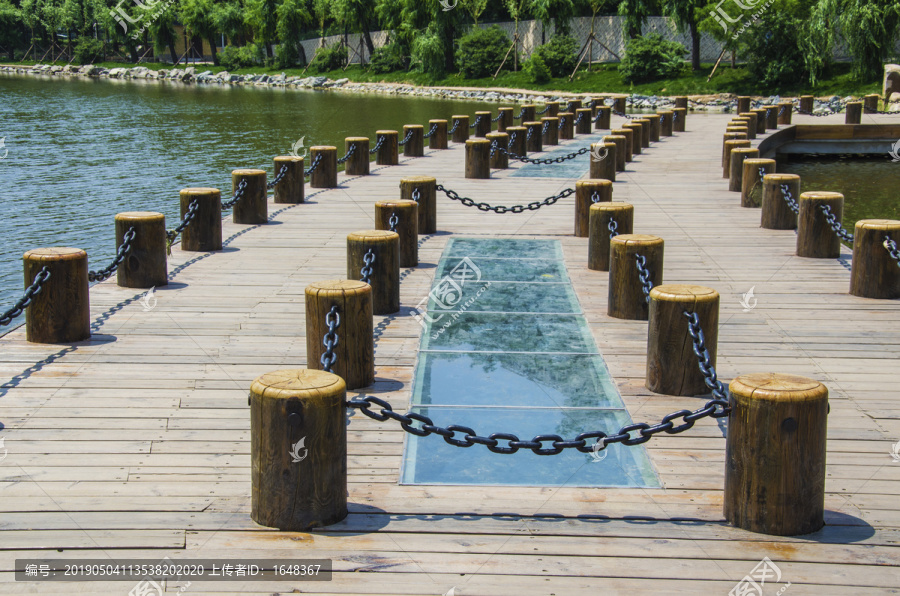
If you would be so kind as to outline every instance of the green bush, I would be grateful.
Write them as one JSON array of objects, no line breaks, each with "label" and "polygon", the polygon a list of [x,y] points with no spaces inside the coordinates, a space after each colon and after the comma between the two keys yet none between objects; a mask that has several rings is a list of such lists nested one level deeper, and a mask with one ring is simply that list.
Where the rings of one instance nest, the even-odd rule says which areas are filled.
[{"label": "green bush", "polygon": [[219,64],[227,70],[231,71],[253,66],[263,61],[264,57],[262,47],[252,43],[241,47],[227,46],[218,53]]},{"label": "green bush", "polygon": [[538,84],[548,83],[551,79],[551,73],[541,56],[535,53],[528,59],[524,65],[524,72],[528,75],[530,82]]},{"label": "green bush", "polygon": [[746,47],[744,54],[748,60],[747,68],[759,85],[776,91],[796,87],[797,83],[807,79],[809,73],[800,44],[798,33],[801,29],[802,23],[797,20],[776,11],[766,11],[741,38]]},{"label": "green bush", "polygon": [[435,78],[441,78],[446,72],[446,56],[442,39],[432,24],[422,34],[417,35],[413,43],[411,61],[418,71],[428,74]]},{"label": "green bush", "polygon": [[554,35],[548,43],[536,48],[533,55],[539,56],[549,70],[552,76],[559,77],[570,75],[577,63],[576,59],[576,55],[579,49],[578,44],[575,39],[567,35]]},{"label": "green bush", "polygon": [[638,83],[654,81],[659,79],[677,77],[685,68],[684,56],[687,52],[686,48],[680,43],[666,40],[656,33],[645,36],[640,36],[629,40],[626,45],[626,54],[620,63],[618,69],[625,83]]},{"label": "green bush", "polygon": [[481,78],[493,75],[500,66],[503,59],[510,46],[510,42],[506,35],[497,25],[484,29],[476,29],[460,38],[456,54],[456,62],[464,78]]},{"label": "green bush", "polygon": [[376,49],[372,55],[369,64],[368,71],[373,74],[383,74],[401,70],[406,70],[409,65],[409,60],[403,53],[401,44],[395,41]]},{"label": "green bush", "polygon": [[330,46],[319,48],[310,64],[310,70],[315,74],[327,72],[339,69],[344,67],[348,59],[348,51],[345,45],[338,42]]},{"label": "green bush", "polygon": [[82,65],[91,64],[102,61],[103,57],[103,43],[98,39],[91,37],[79,37],[76,41],[74,52],[75,61]]}]

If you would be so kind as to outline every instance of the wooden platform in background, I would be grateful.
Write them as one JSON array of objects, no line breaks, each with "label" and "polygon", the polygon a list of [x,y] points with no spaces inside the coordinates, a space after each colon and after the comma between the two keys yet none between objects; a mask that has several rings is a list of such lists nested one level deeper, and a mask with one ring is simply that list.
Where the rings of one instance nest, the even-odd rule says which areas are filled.
[{"label": "wooden platform in background", "polygon": [[[664,489],[512,488],[397,485],[405,433],[393,422],[378,423],[355,411],[349,426],[350,517],[340,524],[312,534],[282,533],[259,527],[250,521],[248,388],[253,378],[273,369],[305,367],[304,288],[309,282],[344,277],[346,233],[372,227],[375,200],[398,197],[400,176],[434,174],[440,183],[478,201],[507,205],[542,199],[574,184],[574,179],[509,177],[510,170],[479,181],[463,179],[463,149],[458,144],[357,179],[340,175],[340,188],[308,193],[309,203],[287,208],[270,204],[271,223],[261,227],[225,224],[226,250],[216,254],[173,253],[170,286],[156,289],[157,307],[145,312],[138,292],[105,281],[92,289],[93,340],[70,347],[27,344],[21,328],[0,339],[0,415],[7,454],[0,468],[0,593],[129,593],[132,583],[12,584],[15,558],[333,558],[336,572],[331,583],[193,582],[186,593],[447,594],[611,594],[726,594],[767,555],[780,568],[787,595],[859,595],[897,592],[900,558],[900,466],[889,454],[900,437],[900,302],[868,300],[849,296],[849,250],[838,261],[795,258],[795,233],[759,229],[759,210],[743,208],[720,175],[721,138],[729,115],[688,115],[687,132],[659,141],[629,164],[614,186],[614,198],[635,204],[635,232],[660,235],[666,240],[664,281],[709,285],[722,294],[718,370],[722,379],[757,370],[811,375],[831,389],[825,530],[804,538],[778,538],[735,530],[722,517],[724,441],[721,425],[707,418],[680,436],[658,435],[646,445]],[[559,239],[593,333],[634,421],[654,421],[676,409],[699,407],[706,399],[653,395],[643,387],[647,323],[612,319],[606,316],[607,275],[586,269],[587,239],[573,237],[573,198],[522,215],[483,213],[438,195],[438,234],[422,238],[421,265],[403,277],[401,314],[374,320],[384,330],[376,340],[377,383],[369,392],[403,409],[408,401],[421,328],[408,313],[428,292],[438,257],[451,234]],[[759,305],[745,313],[739,300],[753,286]],[[795,123],[840,123],[844,115],[822,118],[795,116]],[[897,122],[897,118],[864,116],[865,122]]]}]

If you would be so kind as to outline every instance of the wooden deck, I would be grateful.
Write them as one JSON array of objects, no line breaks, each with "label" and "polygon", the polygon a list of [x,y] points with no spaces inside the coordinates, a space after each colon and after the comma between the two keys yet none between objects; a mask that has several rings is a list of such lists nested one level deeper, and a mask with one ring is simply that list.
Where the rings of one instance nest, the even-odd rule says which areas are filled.
[{"label": "wooden deck", "polygon": [[[252,379],[268,370],[305,367],[304,286],[314,281],[344,277],[346,233],[372,227],[375,200],[397,197],[399,177],[426,173],[464,196],[504,205],[531,202],[574,185],[574,179],[510,177],[511,169],[481,181],[463,179],[463,149],[458,144],[355,179],[340,175],[340,188],[308,194],[309,203],[287,208],[270,204],[271,224],[263,226],[224,225],[227,248],[219,254],[173,252],[169,287],[156,289],[157,307],[145,312],[138,292],[104,282],[91,290],[94,339],[71,347],[27,344],[21,328],[0,339],[0,415],[7,454],[0,464],[0,593],[128,593],[134,583],[12,583],[15,558],[333,558],[335,571],[332,582],[192,582],[185,593],[447,594],[569,595],[574,594],[726,594],[766,556],[782,571],[781,584],[764,586],[767,595],[790,582],[784,594],[859,595],[897,593],[900,558],[900,464],[891,460],[890,447],[900,439],[900,302],[867,300],[848,295],[850,252],[837,261],[795,258],[795,233],[760,229],[758,209],[744,209],[720,175],[721,136],[729,115],[689,115],[687,132],[661,140],[633,161],[614,187],[614,198],[635,204],[635,232],[657,234],[666,240],[664,281],[706,284],[722,294],[718,370],[724,380],[752,371],[790,372],[820,379],[831,391],[827,463],[826,528],[805,538],[779,538],[736,530],[723,522],[724,440],[721,425],[707,418],[680,436],[658,435],[646,445],[664,489],[513,488],[398,485],[404,434],[396,423],[379,423],[355,412],[349,424],[349,518],[325,530],[309,534],[272,532],[251,522],[248,390]],[[402,279],[402,313],[384,319],[376,350],[377,384],[368,391],[403,409],[408,401],[421,328],[407,312],[427,294],[441,250],[452,234],[559,238],[587,320],[634,421],[655,421],[672,410],[698,407],[705,399],[653,395],[643,387],[647,323],[612,319],[606,315],[607,275],[586,269],[587,239],[573,237],[573,198],[520,216],[483,213],[438,195],[438,234],[422,239],[419,266]],[[753,285],[759,306],[745,313],[738,300]],[[843,122],[843,115],[826,118],[795,117],[795,122]],[[897,122],[897,118],[864,116],[865,122]]]}]

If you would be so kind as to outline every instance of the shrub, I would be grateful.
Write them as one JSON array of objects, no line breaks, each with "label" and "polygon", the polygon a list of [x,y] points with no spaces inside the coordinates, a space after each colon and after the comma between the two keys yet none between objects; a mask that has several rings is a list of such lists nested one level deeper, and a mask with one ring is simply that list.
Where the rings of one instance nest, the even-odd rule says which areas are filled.
[{"label": "shrub", "polygon": [[491,76],[496,72],[510,46],[510,42],[506,35],[497,25],[484,29],[476,29],[460,38],[456,54],[456,62],[462,75],[466,78],[479,78]]},{"label": "shrub", "polygon": [[794,87],[801,81],[806,79],[809,73],[803,53],[800,48],[798,33],[801,29],[801,22],[776,11],[767,11],[751,26],[751,30],[742,35],[742,40],[746,45],[747,66],[757,83],[764,87],[776,90]]},{"label": "shrub", "polygon": [[332,45],[319,48],[310,64],[310,70],[315,74],[336,70],[344,67],[348,59],[348,50],[344,45],[338,42]]},{"label": "shrub", "polygon": [[535,53],[530,58],[524,65],[524,70],[532,83],[542,84],[550,81],[551,77],[551,73],[541,56]]},{"label": "shrub", "polygon": [[618,69],[625,83],[640,83],[678,76],[685,67],[684,57],[687,52],[686,48],[680,43],[666,40],[656,33],[645,36],[640,36],[629,40],[626,45],[626,54],[619,65]]},{"label": "shrub", "polygon": [[262,47],[252,43],[241,47],[237,47],[229,45],[222,49],[218,54],[219,63],[227,70],[231,71],[252,66],[259,63],[264,59]]},{"label": "shrub", "polygon": [[430,75],[434,78],[442,77],[446,73],[445,51],[443,42],[433,25],[429,25],[425,32],[417,36],[413,42],[412,55],[412,62],[419,71]]},{"label": "shrub", "polygon": [[103,55],[103,43],[98,39],[91,37],[79,37],[76,42],[74,50],[74,58],[80,64],[91,64],[102,61]]},{"label": "shrub", "polygon": [[394,41],[376,49],[372,55],[369,64],[368,71],[373,74],[383,74],[401,70],[406,70],[409,65],[409,60],[403,53],[402,48],[400,43]]},{"label": "shrub", "polygon": [[579,48],[575,39],[567,35],[554,35],[549,42],[535,49],[534,53],[540,57],[553,76],[557,77],[568,76],[574,69],[576,65],[576,55]]}]

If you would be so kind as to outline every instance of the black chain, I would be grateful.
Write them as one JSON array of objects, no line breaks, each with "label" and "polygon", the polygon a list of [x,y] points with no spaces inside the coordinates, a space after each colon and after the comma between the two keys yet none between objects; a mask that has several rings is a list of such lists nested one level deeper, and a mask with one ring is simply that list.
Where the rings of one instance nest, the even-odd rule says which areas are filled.
[{"label": "black chain", "polygon": [[410,129],[405,136],[403,140],[399,141],[398,145],[403,146],[410,141],[413,135],[414,131],[414,129]]},{"label": "black chain", "polygon": [[474,129],[479,123],[484,115],[478,115],[473,123],[474,124],[469,125],[469,129]]},{"label": "black chain", "polygon": [[526,136],[526,141],[530,141],[532,139],[534,131],[535,131],[535,127],[528,127],[528,130]]},{"label": "black chain", "polygon": [[448,131],[448,134],[451,135],[456,132],[460,124],[460,119],[456,119],[455,118],[453,127]]},{"label": "black chain", "polygon": [[492,119],[491,121],[494,122],[498,122],[502,117],[502,113],[498,113],[498,115],[497,117]]},{"label": "black chain", "polygon": [[324,153],[317,153],[310,168],[306,169],[303,176],[310,176],[317,168],[323,159]]},{"label": "black chain", "polygon": [[549,121],[545,121],[543,124],[541,132],[542,136],[547,134],[549,130],[549,125],[550,125]]},{"label": "black chain", "polygon": [[171,248],[177,238],[190,223],[194,218],[199,209],[199,202],[197,198],[194,198],[190,203],[183,219],[175,229],[166,231],[167,255],[171,255]]},{"label": "black chain", "polygon": [[412,200],[416,202],[417,203],[419,203],[421,196],[421,194],[419,188],[414,188],[411,195]]},{"label": "black chain", "polygon": [[431,127],[428,132],[429,133],[423,134],[424,138],[430,138],[437,131],[438,125],[437,123],[433,123]]},{"label": "black chain", "polygon": [[118,247],[116,256],[110,265],[98,271],[88,271],[88,278],[89,282],[99,282],[108,279],[116,270],[123,261],[132,248],[131,244],[136,234],[134,227],[130,227],[124,235],[122,244]]},{"label": "black chain", "polygon": [[893,112],[886,110],[871,109],[864,105],[863,108],[863,112],[867,114],[891,114],[896,115],[896,112]]},{"label": "black chain", "polygon": [[240,201],[244,194],[245,190],[247,186],[247,178],[242,178],[231,200],[222,202],[222,208],[227,209],[232,207]]},{"label": "black chain", "polygon": [[561,128],[565,126],[566,118],[565,116],[561,116],[559,119],[559,128]]},{"label": "black chain", "polygon": [[[490,148],[490,153],[488,157],[493,158],[496,152],[499,148],[498,141],[496,140],[492,140]],[[508,150],[504,152],[508,154],[509,156],[509,154]]]},{"label": "black chain", "polygon": [[897,262],[898,266],[900,266],[900,251],[896,242],[889,236],[885,234],[883,245],[889,253],[892,258]]},{"label": "black chain", "polygon": [[375,262],[375,255],[372,248],[370,248],[363,257],[364,265],[361,269],[361,281],[371,285],[370,279],[373,272],[372,264]]},{"label": "black chain", "polygon": [[650,280],[651,274],[649,270],[646,266],[646,257],[637,253],[635,256],[636,260],[636,267],[638,272],[639,278],[645,298],[646,303],[650,303],[650,293],[653,287],[651,279]]},{"label": "black chain", "polygon": [[837,109],[835,109],[834,104],[829,104],[830,111],[822,113],[817,113],[804,111],[797,107],[795,108],[797,113],[816,117],[824,117],[839,113],[845,108],[845,104],[837,103]]},{"label": "black chain", "polygon": [[369,151],[370,154],[374,154],[378,152],[381,148],[386,140],[386,135],[378,135],[377,140],[375,146],[371,149]]},{"label": "black chain", "polygon": [[511,135],[509,137],[508,143],[511,147],[514,144],[517,137],[518,131],[513,131]]},{"label": "black chain", "polygon": [[799,206],[792,196],[792,194],[789,189],[789,184],[781,184],[782,197],[787,204],[790,210],[795,214],[799,214]]},{"label": "black chain", "polygon": [[705,345],[705,337],[699,322],[698,314],[686,311],[682,312],[688,319],[688,330],[693,342],[693,350],[698,359],[698,366],[704,377],[705,383],[710,389],[715,399],[707,404],[707,406],[715,402],[717,405],[721,405],[725,414],[730,410],[727,404],[727,391],[723,383],[717,379],[717,375],[714,367],[711,362],[709,353]]},{"label": "black chain", "polygon": [[573,124],[576,126],[583,120],[584,112],[580,112],[578,116],[574,121]]},{"label": "black chain", "polygon": [[840,222],[838,222],[829,205],[825,204],[820,204],[820,210],[822,211],[827,222],[831,228],[838,236],[840,238],[850,243],[853,243],[853,235],[846,231],[843,227]]},{"label": "black chain", "polygon": [[[612,113],[618,116],[623,117],[627,119],[640,119],[644,117],[643,115],[631,115],[621,112],[619,112],[613,109]],[[661,124],[664,120],[664,115],[661,115]]]},{"label": "black chain", "polygon": [[337,306],[333,305],[330,310],[325,316],[325,320],[328,330],[324,336],[323,343],[326,349],[319,359],[325,372],[332,372],[332,368],[337,359],[334,349],[337,345],[339,340],[337,330],[340,324],[340,317]]},{"label": "black chain", "polygon": [[536,115],[542,115],[546,113],[550,110],[550,104],[546,105],[544,109],[540,111],[536,111]]},{"label": "black chain", "polygon": [[267,189],[271,189],[275,187],[286,175],[288,171],[287,165],[283,165],[281,169],[276,176],[272,181],[267,183]]},{"label": "black chain", "polygon": [[548,197],[542,201],[535,201],[526,205],[515,205],[510,207],[504,206],[492,206],[487,203],[477,203],[472,199],[465,197],[460,197],[455,191],[445,188],[441,185],[437,185],[435,189],[445,193],[450,199],[459,201],[464,205],[470,207],[474,206],[481,211],[492,211],[499,214],[512,213],[521,213],[527,210],[537,210],[544,206],[552,205],[561,199],[570,196],[576,191],[570,188],[565,189],[557,195]]},{"label": "black chain", "polygon": [[0,326],[6,326],[14,319],[20,315],[32,302],[34,297],[42,290],[43,285],[50,277],[50,269],[45,265],[37,274],[29,287],[24,292],[23,296],[16,301],[13,307],[8,310],[0,316]]},{"label": "black chain", "polygon": [[566,161],[589,152],[590,147],[584,147],[567,155],[554,158],[531,158],[514,154],[503,148],[496,145],[496,141],[493,141],[491,151],[491,157],[493,157],[494,151],[498,150],[507,154],[510,158],[527,163],[545,165],[549,165],[555,163],[562,163]]},{"label": "black chain", "polygon": [[350,145],[350,146],[345,155],[337,160],[337,164],[342,164],[346,162],[355,152],[357,146],[356,142]]},{"label": "black chain", "polygon": [[390,216],[388,221],[389,225],[389,231],[397,233],[397,226],[399,222],[399,219],[395,212],[392,212]]},{"label": "black chain", "polygon": [[591,199],[592,203],[597,203],[601,202],[601,198],[598,191],[594,191],[591,196]]},{"label": "black chain", "polygon": [[512,117],[516,120],[518,120],[522,119],[525,114],[526,110],[525,107],[522,107],[519,114]]},{"label": "black chain", "polygon": [[610,232],[610,239],[614,238],[618,233],[618,225],[616,220],[611,218],[609,222],[607,227]]}]

